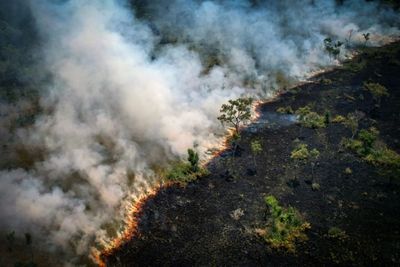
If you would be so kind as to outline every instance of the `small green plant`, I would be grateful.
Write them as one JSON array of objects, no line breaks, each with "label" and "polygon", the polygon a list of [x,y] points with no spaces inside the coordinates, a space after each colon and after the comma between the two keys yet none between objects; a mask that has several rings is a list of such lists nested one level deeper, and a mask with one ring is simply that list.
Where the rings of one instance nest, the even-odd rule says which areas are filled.
[{"label": "small green plant", "polygon": [[353,173],[352,169],[349,167],[347,167],[344,171],[345,174],[349,175]]},{"label": "small green plant", "polygon": [[331,38],[326,38],[325,40],[324,38],[324,43],[325,49],[328,53],[329,56],[332,60],[332,58],[336,59],[339,57],[340,53],[340,48],[343,44],[342,42],[338,41],[334,42]]},{"label": "small green plant", "polygon": [[372,94],[374,100],[380,104],[380,101],[382,97],[386,97],[390,95],[389,94],[387,88],[382,85],[378,83],[369,82],[365,82],[364,85],[364,89]]},{"label": "small green plant", "polygon": [[337,227],[330,227],[328,231],[328,236],[329,238],[338,239],[342,241],[348,238],[348,236],[345,231]]},{"label": "small green plant", "polygon": [[364,33],[362,34],[364,39],[364,47],[366,47],[368,42],[370,39],[370,33],[368,32],[366,33]]},{"label": "small green plant", "polygon": [[276,109],[278,110],[275,110],[279,113],[284,114],[292,114],[294,113],[293,109],[289,106],[285,106],[287,107],[280,107]]},{"label": "small green plant", "polygon": [[317,113],[312,111],[310,106],[308,104],[307,106],[301,107],[297,110],[296,110],[295,114],[298,115],[298,118],[301,125],[308,128],[322,128],[326,126],[326,117],[322,116]]},{"label": "small green plant", "polygon": [[336,115],[331,121],[333,123],[342,123],[346,121],[346,118],[345,117],[340,115]]},{"label": "small green plant", "polygon": [[197,172],[199,169],[199,157],[198,153],[194,151],[194,150],[190,148],[187,152],[188,152],[188,157],[187,159],[191,165],[192,172]]},{"label": "small green plant", "polygon": [[388,148],[385,144],[377,142],[379,136],[379,132],[376,128],[372,127],[368,129],[362,129],[358,134],[356,139],[344,139],[342,143],[346,148],[354,152],[364,160],[369,163],[381,168],[382,172],[390,177],[399,177],[400,173],[400,155],[396,152]]},{"label": "small green plant", "polygon": [[295,148],[291,153],[291,157],[292,159],[301,160],[306,160],[310,158],[318,158],[319,155],[319,151],[316,149],[315,148],[311,150],[308,149],[308,145],[306,144],[298,144]]},{"label": "small green plant", "polygon": [[363,116],[364,115],[360,112],[356,111],[357,112],[349,113],[347,116],[347,118],[343,123],[346,127],[350,129],[352,133],[351,139],[354,139],[354,137],[356,134],[358,130],[359,122]]},{"label": "small green plant", "polygon": [[199,154],[192,149],[188,149],[188,162],[182,161],[177,161],[172,163],[169,168],[162,172],[162,176],[168,181],[176,182],[184,185],[200,177],[208,174],[208,170],[200,166],[199,165]]},{"label": "small green plant", "polygon": [[261,153],[263,149],[262,148],[261,142],[258,140],[253,140],[251,143],[251,149],[253,157],[254,164],[256,167],[256,162],[255,157]]},{"label": "small green plant", "polygon": [[271,247],[277,249],[284,249],[290,252],[296,252],[296,242],[300,242],[305,241],[308,239],[305,233],[306,230],[311,228],[310,224],[303,219],[298,211],[292,207],[285,208],[279,205],[278,200],[273,196],[269,196],[265,197],[265,204],[269,207],[270,217],[266,229],[258,232]]},{"label": "small green plant", "polygon": [[324,78],[320,80],[321,83],[325,85],[328,85],[332,84],[332,80],[330,79]]}]

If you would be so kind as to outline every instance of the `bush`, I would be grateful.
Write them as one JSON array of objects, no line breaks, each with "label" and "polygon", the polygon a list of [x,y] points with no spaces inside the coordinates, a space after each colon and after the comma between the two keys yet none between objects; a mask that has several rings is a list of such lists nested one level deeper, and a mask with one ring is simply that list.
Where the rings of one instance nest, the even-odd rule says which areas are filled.
[{"label": "bush", "polygon": [[340,115],[336,115],[331,121],[333,123],[342,123],[346,121],[346,118],[345,117]]},{"label": "bush", "polygon": [[374,165],[381,167],[385,174],[393,175],[397,177],[400,173],[400,155],[393,150],[387,148],[385,144],[378,146],[376,141],[378,138],[379,132],[376,128],[372,127],[368,129],[369,130],[364,129],[359,132],[356,139],[344,139],[342,142],[345,147],[353,151],[367,162]]},{"label": "bush", "polygon": [[296,146],[296,147],[291,153],[291,157],[292,159],[301,160],[305,160],[311,157],[312,158],[318,158],[319,154],[319,152],[317,149],[313,149],[310,151],[307,144],[300,144]]},{"label": "bush", "polygon": [[317,113],[312,111],[310,106],[309,105],[300,108],[294,113],[299,116],[299,122],[300,122],[302,126],[309,128],[322,128],[326,126],[326,121],[325,117],[320,115]]},{"label": "bush", "polygon": [[371,93],[374,99],[374,100],[379,101],[380,98],[384,96],[389,96],[389,94],[387,88],[382,85],[378,83],[368,82],[364,82],[364,89]]},{"label": "bush", "polygon": [[337,227],[331,227],[328,231],[328,237],[336,239],[342,240],[342,241],[348,238],[348,236],[345,231]]},{"label": "bush", "polygon": [[278,110],[275,110],[279,113],[286,114],[292,114],[294,113],[293,109],[289,106],[285,106],[287,107],[280,107],[276,109]]},{"label": "bush", "polygon": [[260,235],[264,238],[264,240],[270,244],[272,248],[279,249],[285,249],[291,252],[295,252],[295,246],[296,242],[301,241],[307,240],[307,236],[304,232],[311,227],[309,223],[304,221],[298,211],[292,207],[286,208],[281,207],[277,199],[273,196],[265,196],[265,202],[269,208],[271,216],[270,216],[268,224],[264,231],[260,231]]},{"label": "bush", "polygon": [[204,168],[200,167],[196,170],[198,171],[193,171],[192,165],[189,163],[181,161],[178,161],[171,164],[171,165],[166,171],[163,176],[168,181],[175,182],[183,184],[187,184],[187,183],[197,179],[198,178],[207,174],[209,172]]}]

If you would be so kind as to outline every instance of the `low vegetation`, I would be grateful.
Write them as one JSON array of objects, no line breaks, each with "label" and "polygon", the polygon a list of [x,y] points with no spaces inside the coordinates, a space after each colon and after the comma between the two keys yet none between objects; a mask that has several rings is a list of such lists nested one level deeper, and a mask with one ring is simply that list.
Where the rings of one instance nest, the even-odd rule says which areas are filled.
[{"label": "low vegetation", "polygon": [[358,132],[357,138],[353,139],[343,139],[342,143],[344,147],[354,152],[364,160],[367,162],[379,167],[383,167],[382,170],[387,174],[391,174],[397,177],[400,173],[400,155],[396,152],[388,148],[384,143],[377,141],[379,136],[379,132],[376,128],[372,127],[368,129],[363,129]]},{"label": "low vegetation", "polygon": [[275,110],[279,113],[284,114],[293,114],[294,112],[292,108],[290,107],[292,106],[288,106],[284,107],[280,107],[276,109],[278,110]]},{"label": "low vegetation", "polygon": [[307,240],[306,230],[311,228],[311,225],[303,219],[298,211],[292,207],[285,208],[279,205],[278,200],[273,196],[265,196],[265,202],[269,209],[270,213],[269,221],[266,229],[258,230],[258,234],[263,237],[266,242],[273,248],[278,249],[283,249],[292,252],[296,252],[296,242],[301,242]]},{"label": "low vegetation", "polygon": [[364,90],[370,92],[376,102],[380,103],[380,99],[383,97],[385,97],[389,96],[389,94],[387,88],[382,85],[378,83],[369,82],[365,82],[364,85]]},{"label": "low vegetation", "polygon": [[348,236],[345,231],[338,227],[332,227],[330,228],[329,228],[327,236],[330,238],[335,239],[337,239],[343,241],[348,238]]},{"label": "low vegetation", "polygon": [[187,161],[179,161],[173,162],[169,168],[162,173],[165,180],[179,183],[184,185],[200,177],[208,174],[208,170],[205,168],[199,165],[199,154],[192,149],[188,149],[188,157]]},{"label": "low vegetation", "polygon": [[308,145],[306,144],[301,143],[300,145],[299,143],[291,153],[291,158],[297,160],[306,160],[310,158],[315,158],[319,156],[319,151],[316,149],[315,148],[311,150],[308,149]]},{"label": "low vegetation", "polygon": [[346,118],[345,117],[340,115],[336,115],[331,121],[333,123],[342,123],[346,121]]},{"label": "low vegetation", "polygon": [[295,114],[298,115],[298,118],[301,125],[308,128],[322,128],[326,127],[326,120],[325,116],[319,114],[311,110],[311,108],[308,104],[307,106],[301,107],[297,110],[296,110]]}]

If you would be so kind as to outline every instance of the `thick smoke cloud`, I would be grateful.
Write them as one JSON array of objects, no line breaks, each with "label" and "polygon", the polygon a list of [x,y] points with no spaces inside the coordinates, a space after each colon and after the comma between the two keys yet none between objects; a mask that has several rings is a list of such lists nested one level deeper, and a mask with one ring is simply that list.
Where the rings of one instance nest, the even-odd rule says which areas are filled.
[{"label": "thick smoke cloud", "polygon": [[[133,4],[136,14],[125,1],[61,1],[31,0],[30,5],[42,38],[41,63],[51,74],[52,78],[43,89],[40,101],[42,113],[31,127],[17,129],[11,133],[19,148],[29,152],[30,164],[0,171],[0,209],[2,229],[29,232],[47,237],[42,241],[67,253],[68,259],[74,261],[73,255],[88,255],[91,246],[107,239],[105,227],[122,213],[124,203],[150,187],[156,178],[152,170],[157,166],[184,154],[187,148],[196,145],[202,154],[219,141],[217,133],[221,130],[216,119],[220,105],[229,99],[245,94],[269,97],[282,81],[295,81],[304,77],[312,71],[334,63],[323,50],[322,41],[327,35],[343,41],[349,30],[354,29],[354,43],[362,42],[361,33],[370,32],[372,36],[371,45],[379,45],[388,41],[390,36],[398,34],[398,18],[390,11],[362,1],[350,1],[338,7],[333,1],[270,1],[256,3],[245,1],[152,1]],[[10,153],[14,159],[21,154]]]}]

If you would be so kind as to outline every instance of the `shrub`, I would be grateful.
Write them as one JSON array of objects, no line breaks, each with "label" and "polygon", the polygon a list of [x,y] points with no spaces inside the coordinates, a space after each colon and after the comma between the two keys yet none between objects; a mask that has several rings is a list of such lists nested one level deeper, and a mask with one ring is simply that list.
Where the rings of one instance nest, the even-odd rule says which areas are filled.
[{"label": "shrub", "polygon": [[381,97],[388,96],[389,96],[389,94],[387,88],[382,85],[378,83],[368,82],[364,82],[364,89],[371,93],[374,99],[374,100],[379,101]]},{"label": "shrub", "polygon": [[342,240],[342,241],[348,238],[348,236],[345,231],[337,227],[330,227],[328,231],[328,237],[336,239]]},{"label": "shrub", "polygon": [[199,162],[199,157],[198,153],[193,150],[191,148],[187,150],[188,154],[188,159],[187,159],[191,165],[191,168],[193,172],[197,172],[199,168],[198,164]]},{"label": "shrub", "polygon": [[345,117],[340,115],[336,115],[331,121],[333,123],[342,123],[346,121],[346,118]]},{"label": "shrub", "polygon": [[311,107],[307,105],[307,106],[299,108],[295,113],[295,114],[299,116],[299,122],[300,122],[302,126],[309,128],[322,128],[326,126],[326,117],[322,116],[315,112],[311,111]]},{"label": "shrub", "polygon": [[269,222],[265,230],[259,232],[265,241],[269,243],[272,248],[279,249],[285,249],[291,252],[295,252],[295,246],[296,242],[301,241],[307,240],[307,236],[304,232],[311,227],[309,223],[304,221],[298,211],[292,207],[284,208],[280,206],[278,200],[273,196],[268,196],[264,198],[266,204],[269,208],[270,214]]},{"label": "shrub", "polygon": [[276,109],[278,110],[275,110],[279,113],[286,114],[292,114],[294,113],[293,109],[289,106],[285,106],[287,107],[280,107]]},{"label": "shrub", "polygon": [[183,184],[185,184],[194,180],[195,180],[200,177],[205,175],[209,172],[204,168],[199,167],[199,169],[198,170],[194,172],[190,163],[185,162],[181,161],[177,161],[177,162],[172,163],[170,167],[165,172],[164,176],[166,180]]},{"label": "shrub", "polygon": [[307,144],[300,144],[296,146],[296,147],[291,153],[291,157],[292,159],[301,160],[305,160],[309,158],[318,158],[319,154],[319,151],[316,149],[315,148],[310,151]]},{"label": "shrub", "polygon": [[376,145],[376,141],[378,138],[379,132],[376,128],[372,127],[367,130],[365,129],[361,130],[357,136],[357,139],[352,140],[350,139],[344,139],[342,142],[345,147],[353,151],[367,162],[380,167],[384,167],[383,171],[387,174],[397,176],[400,174],[400,155],[393,150],[389,149],[386,145],[382,144],[381,146]]}]

